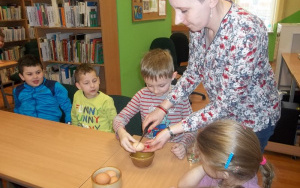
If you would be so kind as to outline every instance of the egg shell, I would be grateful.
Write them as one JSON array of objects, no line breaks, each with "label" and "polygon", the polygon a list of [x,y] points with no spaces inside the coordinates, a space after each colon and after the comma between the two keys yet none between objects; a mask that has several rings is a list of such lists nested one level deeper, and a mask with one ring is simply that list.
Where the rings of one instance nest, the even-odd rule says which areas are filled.
[{"label": "egg shell", "polygon": [[115,171],[111,170],[108,170],[104,172],[107,173],[112,179],[113,176],[117,176],[117,173]]},{"label": "egg shell", "polygon": [[136,150],[136,151],[140,151],[144,150],[144,144],[143,143],[135,142],[134,141],[133,146]]},{"label": "egg shell", "polygon": [[118,178],[116,176],[112,176],[114,177],[111,177],[110,182],[110,184],[114,183],[118,181]]},{"label": "egg shell", "polygon": [[100,173],[96,175],[95,180],[98,184],[103,185],[110,183],[111,178],[107,173],[103,172],[104,173]]}]

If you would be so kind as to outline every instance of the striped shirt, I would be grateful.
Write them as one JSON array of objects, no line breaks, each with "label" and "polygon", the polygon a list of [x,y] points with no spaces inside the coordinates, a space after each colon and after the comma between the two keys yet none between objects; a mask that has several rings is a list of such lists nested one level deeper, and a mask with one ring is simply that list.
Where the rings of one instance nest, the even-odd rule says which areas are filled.
[{"label": "striped shirt", "polygon": [[[123,110],[116,116],[114,120],[113,127],[116,133],[120,126],[125,127],[133,116],[139,112],[141,113],[142,122],[148,114],[155,110],[157,106],[161,104],[161,103],[166,97],[168,93],[162,96],[156,96],[146,87],[136,93],[131,100]],[[184,98],[181,102],[175,105],[169,109],[167,114],[163,121],[167,122],[167,126],[171,126],[181,121],[193,112],[188,98]],[[185,146],[185,147],[194,141],[197,132],[185,132],[187,133],[182,133],[175,136],[170,142],[179,142]],[[154,138],[153,134],[150,133],[148,138]]]}]

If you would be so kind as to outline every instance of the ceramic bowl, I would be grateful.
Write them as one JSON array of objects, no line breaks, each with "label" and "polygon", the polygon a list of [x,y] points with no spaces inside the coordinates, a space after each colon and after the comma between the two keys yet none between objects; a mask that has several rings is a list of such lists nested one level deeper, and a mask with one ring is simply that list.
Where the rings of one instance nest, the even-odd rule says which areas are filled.
[{"label": "ceramic bowl", "polygon": [[130,157],[134,165],[141,168],[147,167],[151,165],[153,161],[155,154],[154,152],[135,152],[137,153],[132,153],[131,152]]},{"label": "ceramic bowl", "polygon": [[[114,167],[104,167],[102,168],[101,168],[97,170],[93,173],[91,177],[92,183],[92,188],[121,188],[122,186],[122,174],[120,170],[118,168]],[[116,182],[109,184],[102,185],[98,184],[95,180],[95,178],[97,175],[97,174],[108,171],[108,170],[112,170],[116,172],[116,175],[118,179]]]}]

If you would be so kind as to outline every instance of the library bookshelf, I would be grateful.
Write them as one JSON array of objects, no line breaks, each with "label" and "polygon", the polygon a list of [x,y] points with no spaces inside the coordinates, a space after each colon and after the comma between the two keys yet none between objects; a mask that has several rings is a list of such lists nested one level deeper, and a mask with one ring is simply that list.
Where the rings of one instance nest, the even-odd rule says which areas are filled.
[{"label": "library bookshelf", "polygon": [[[110,95],[121,95],[120,69],[119,60],[118,30],[117,25],[117,17],[116,0],[85,0],[91,2],[97,2],[97,18],[98,25],[95,27],[87,27],[89,26],[81,27],[59,27],[39,26],[35,27],[35,34],[37,38],[39,49],[41,48],[41,41],[38,39],[46,37],[47,34],[52,33],[60,32],[61,33],[71,33],[75,35],[84,34],[101,33],[102,39],[103,58],[104,62],[103,64],[93,64],[91,65],[100,67],[100,73],[99,75],[101,84],[100,85],[100,90]],[[83,62],[65,61],[60,61],[52,59],[44,61],[42,57],[41,49],[39,53],[45,69],[47,65],[53,63],[77,65]],[[32,0],[32,3],[46,3],[51,4],[53,0]]]}]

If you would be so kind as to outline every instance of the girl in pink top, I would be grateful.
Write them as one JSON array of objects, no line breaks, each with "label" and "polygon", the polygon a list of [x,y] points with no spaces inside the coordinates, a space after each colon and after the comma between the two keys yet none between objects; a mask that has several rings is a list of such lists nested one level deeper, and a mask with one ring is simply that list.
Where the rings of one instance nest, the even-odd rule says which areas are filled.
[{"label": "girl in pink top", "polygon": [[178,187],[214,187],[229,188],[233,187],[256,188],[260,187],[258,184],[256,174],[260,167],[263,177],[263,187],[266,188],[271,187],[271,185],[274,174],[272,166],[262,155],[258,139],[252,130],[232,120],[220,120],[222,121],[217,121],[209,125],[199,132],[197,139],[198,146],[200,150],[200,155],[202,164],[188,171],[179,181]]}]

